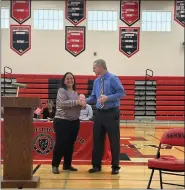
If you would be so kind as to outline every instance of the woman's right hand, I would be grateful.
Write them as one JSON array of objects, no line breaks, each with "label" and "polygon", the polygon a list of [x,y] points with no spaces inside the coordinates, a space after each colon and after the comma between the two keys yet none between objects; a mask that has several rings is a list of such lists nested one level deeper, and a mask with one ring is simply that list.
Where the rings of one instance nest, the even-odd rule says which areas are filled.
[{"label": "woman's right hand", "polygon": [[80,100],[77,100],[77,104],[81,106],[82,106],[82,100],[78,99]]},{"label": "woman's right hand", "polygon": [[78,101],[78,105],[83,106],[83,108],[86,104],[86,101],[81,99],[78,99],[80,100],[76,100]]}]

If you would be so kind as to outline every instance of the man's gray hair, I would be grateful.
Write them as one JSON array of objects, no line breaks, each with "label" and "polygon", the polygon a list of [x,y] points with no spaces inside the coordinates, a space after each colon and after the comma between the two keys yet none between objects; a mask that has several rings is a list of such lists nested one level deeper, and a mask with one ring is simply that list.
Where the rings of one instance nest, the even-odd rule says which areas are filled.
[{"label": "man's gray hair", "polygon": [[102,59],[98,59],[94,61],[94,64],[98,65],[96,66],[100,66],[103,67],[106,71],[107,69],[106,62]]}]

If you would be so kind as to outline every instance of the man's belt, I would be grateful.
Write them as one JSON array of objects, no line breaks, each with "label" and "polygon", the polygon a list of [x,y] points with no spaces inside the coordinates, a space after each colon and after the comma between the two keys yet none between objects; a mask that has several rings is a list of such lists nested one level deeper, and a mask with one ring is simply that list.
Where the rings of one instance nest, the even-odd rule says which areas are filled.
[{"label": "man's belt", "polygon": [[111,112],[119,110],[119,107],[112,107],[114,108],[102,109],[97,109],[97,112],[108,113],[106,112]]}]

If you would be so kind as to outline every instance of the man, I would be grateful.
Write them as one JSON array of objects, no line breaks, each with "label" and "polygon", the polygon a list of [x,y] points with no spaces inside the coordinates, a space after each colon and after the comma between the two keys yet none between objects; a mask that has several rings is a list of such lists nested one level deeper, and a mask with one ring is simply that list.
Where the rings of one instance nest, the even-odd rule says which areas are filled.
[{"label": "man", "polygon": [[90,104],[96,103],[96,107],[97,109],[94,120],[93,137],[93,143],[92,162],[93,168],[89,170],[89,173],[93,173],[101,171],[101,162],[104,151],[104,144],[106,132],[108,133],[110,143],[112,158],[112,174],[118,174],[120,169],[119,165],[120,145],[120,113],[119,109],[120,103],[120,98],[125,97],[125,92],[123,87],[119,79],[114,75],[108,72],[105,60],[99,59],[94,62],[93,67],[93,71],[98,77],[94,82],[93,89],[90,97],[86,101]]},{"label": "man", "polygon": [[83,106],[83,110],[82,108],[81,110],[79,119],[83,121],[85,121],[92,120],[93,116],[93,112],[92,107],[88,104],[86,104],[84,108]]}]

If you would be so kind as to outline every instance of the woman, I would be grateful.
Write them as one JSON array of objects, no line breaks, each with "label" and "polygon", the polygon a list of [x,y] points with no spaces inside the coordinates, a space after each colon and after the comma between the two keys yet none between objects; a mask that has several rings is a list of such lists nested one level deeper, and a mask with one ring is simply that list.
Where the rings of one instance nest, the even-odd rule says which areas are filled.
[{"label": "woman", "polygon": [[49,119],[47,118],[53,119],[55,115],[54,106],[53,102],[51,100],[47,100],[46,104],[46,108],[43,109],[43,119]]},{"label": "woman", "polygon": [[55,174],[59,174],[59,170],[58,168],[62,158],[64,155],[64,160],[63,169],[65,170],[76,171],[78,170],[71,165],[74,146],[74,143],[77,137],[79,131],[80,123],[79,117],[80,115],[80,111],[83,104],[83,100],[79,97],[76,91],[76,84],[75,79],[72,73],[68,72],[64,75],[64,76],[61,81],[61,85],[58,91],[56,101],[56,110],[54,120],[54,127],[56,135],[56,142],[53,153],[52,168],[52,172]]}]

